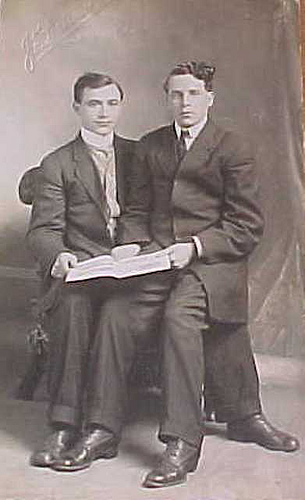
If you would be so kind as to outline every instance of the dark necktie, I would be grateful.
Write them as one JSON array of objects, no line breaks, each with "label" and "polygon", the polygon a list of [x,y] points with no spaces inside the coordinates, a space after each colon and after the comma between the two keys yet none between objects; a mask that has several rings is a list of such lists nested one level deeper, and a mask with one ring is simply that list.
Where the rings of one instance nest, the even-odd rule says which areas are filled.
[{"label": "dark necktie", "polygon": [[181,129],[181,133],[180,137],[176,142],[176,152],[178,163],[180,163],[184,157],[187,151],[186,142],[186,138],[189,138],[190,136],[189,131],[184,129]]}]

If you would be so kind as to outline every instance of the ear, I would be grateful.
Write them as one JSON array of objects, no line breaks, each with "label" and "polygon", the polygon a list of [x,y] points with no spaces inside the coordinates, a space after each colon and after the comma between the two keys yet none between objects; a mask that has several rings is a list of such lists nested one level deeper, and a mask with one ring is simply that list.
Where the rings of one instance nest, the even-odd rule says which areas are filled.
[{"label": "ear", "polygon": [[77,114],[79,111],[80,104],[74,101],[73,100],[72,107],[73,109]]},{"label": "ear", "polygon": [[213,105],[215,97],[215,93],[212,91],[210,91],[209,94],[209,107],[211,107]]},{"label": "ear", "polygon": [[124,98],[125,99],[121,99],[119,103],[119,106],[120,110],[124,107],[126,103],[126,99]]}]

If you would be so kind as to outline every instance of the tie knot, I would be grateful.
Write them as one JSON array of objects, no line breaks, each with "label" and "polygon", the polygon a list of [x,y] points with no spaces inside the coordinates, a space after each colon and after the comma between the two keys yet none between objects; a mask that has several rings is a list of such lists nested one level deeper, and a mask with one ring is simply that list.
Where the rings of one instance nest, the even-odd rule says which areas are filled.
[{"label": "tie knot", "polygon": [[93,154],[98,162],[104,164],[109,165],[107,164],[111,163],[113,156],[113,149],[109,148],[110,149],[96,149],[92,150]]},{"label": "tie knot", "polygon": [[103,149],[96,149],[93,151],[97,154],[104,154],[102,155],[107,156],[112,153],[112,148],[105,148]]},{"label": "tie knot", "polygon": [[190,138],[190,131],[187,129],[181,129],[181,137],[182,139],[186,139]]}]

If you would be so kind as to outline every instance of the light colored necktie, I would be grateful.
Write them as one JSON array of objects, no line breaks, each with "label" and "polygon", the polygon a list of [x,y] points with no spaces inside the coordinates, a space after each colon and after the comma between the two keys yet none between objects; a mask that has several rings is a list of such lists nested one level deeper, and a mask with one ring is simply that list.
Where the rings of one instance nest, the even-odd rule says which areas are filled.
[{"label": "light colored necktie", "polygon": [[104,215],[107,223],[107,228],[110,237],[114,242],[117,222],[116,220],[120,213],[120,208],[117,199],[117,192],[114,157],[114,152],[113,148],[108,150],[94,150],[93,154],[95,159],[95,162],[99,171],[101,179],[101,183],[106,197],[106,206],[104,211]]}]

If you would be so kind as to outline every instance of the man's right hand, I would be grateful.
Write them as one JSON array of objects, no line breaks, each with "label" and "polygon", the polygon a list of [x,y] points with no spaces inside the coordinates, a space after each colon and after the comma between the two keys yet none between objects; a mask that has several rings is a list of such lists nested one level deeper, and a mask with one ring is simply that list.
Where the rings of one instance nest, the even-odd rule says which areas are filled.
[{"label": "man's right hand", "polygon": [[57,257],[55,261],[51,270],[51,277],[61,279],[65,278],[65,277],[68,272],[70,268],[75,267],[78,261],[77,257],[73,254],[69,252],[61,252]]}]

